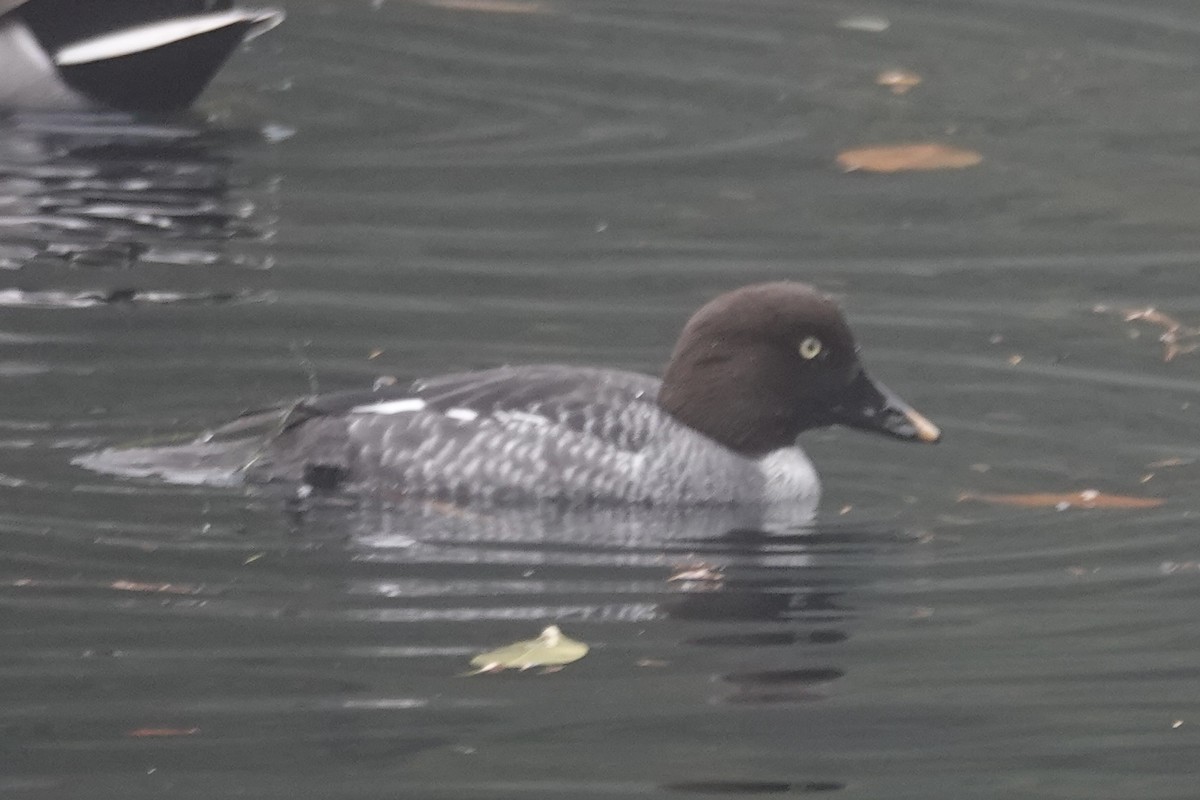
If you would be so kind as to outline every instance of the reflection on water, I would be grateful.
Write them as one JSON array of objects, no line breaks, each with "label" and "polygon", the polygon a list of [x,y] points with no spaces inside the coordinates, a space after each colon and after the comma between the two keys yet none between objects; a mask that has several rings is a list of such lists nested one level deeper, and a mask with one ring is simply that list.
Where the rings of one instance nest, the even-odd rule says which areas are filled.
[{"label": "reflection on water", "polygon": [[[345,764],[384,770],[419,788],[436,779],[448,791],[477,792],[484,774],[470,768],[457,779],[444,772],[443,758],[515,744],[519,749],[553,742],[610,747],[630,768],[629,784],[648,791],[663,774],[676,776],[665,787],[680,792],[834,791],[845,784],[830,773],[766,781],[698,762],[665,771],[628,749],[639,738],[617,735],[648,726],[684,743],[699,720],[717,738],[734,735],[727,709],[806,708],[825,699],[850,668],[840,651],[854,638],[858,589],[882,556],[913,544],[907,536],[849,527],[764,533],[712,515],[649,515],[637,512],[496,512],[482,517],[446,507],[399,510],[316,509],[285,518],[276,503],[244,507],[229,515],[217,508],[194,519],[201,526],[166,539],[150,527],[54,524],[51,532],[27,518],[0,520],[10,554],[73,551],[71,568],[38,558],[11,561],[16,570],[0,589],[0,603],[19,614],[37,609],[46,624],[16,659],[23,675],[4,687],[6,762],[25,782],[54,781],[68,752],[75,772],[117,774],[143,761],[159,771],[198,770],[216,758],[227,772],[254,774],[262,760],[300,770]],[[472,655],[551,623],[592,646],[589,656],[560,673],[463,677]],[[89,636],[86,648],[72,650],[71,639],[115,616],[133,627]],[[33,686],[46,695],[34,703],[22,698]]]},{"label": "reflection on water", "polygon": [[[870,537],[851,546],[845,538],[801,528],[768,532],[750,528],[759,518],[748,511],[613,509],[578,511],[499,509],[478,512],[439,503],[411,509],[337,510],[322,508],[291,514],[294,534],[323,541],[331,528],[344,538],[349,559],[387,570],[387,580],[350,581],[345,588],[351,596],[387,599],[364,613],[366,619],[400,622],[499,620],[644,622],[669,618],[716,621],[790,622],[805,616],[831,623],[842,617],[834,599],[840,591],[824,585],[783,588],[764,576],[812,568],[814,552],[825,555],[861,548]],[[446,606],[447,598],[489,598],[480,606]],[[481,580],[479,573],[508,573],[520,571],[520,579]],[[431,607],[409,605],[416,598],[438,598]],[[737,645],[738,641],[708,638],[706,645]],[[544,605],[551,597],[570,598],[570,604]],[[745,644],[796,642],[750,639]]]},{"label": "reflection on water", "polygon": [[[234,175],[235,151],[256,139],[250,132],[216,128],[198,121],[148,121],[117,114],[9,116],[0,121],[0,269],[31,271],[64,267],[76,270],[130,270],[136,267],[202,268],[232,263],[248,269],[269,266],[265,258],[248,252],[230,253],[229,242],[263,240],[274,226],[268,209],[258,208]],[[123,288],[93,295],[96,302],[129,301],[133,293],[156,287]],[[54,297],[46,296],[42,304],[53,305]]]}]

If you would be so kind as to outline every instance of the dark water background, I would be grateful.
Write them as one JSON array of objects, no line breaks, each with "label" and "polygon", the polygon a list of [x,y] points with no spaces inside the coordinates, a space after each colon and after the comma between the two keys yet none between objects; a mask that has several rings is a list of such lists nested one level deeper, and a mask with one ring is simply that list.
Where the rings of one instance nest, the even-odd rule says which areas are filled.
[{"label": "dark water background", "polygon": [[[241,53],[203,98],[194,121],[22,117],[5,122],[0,147],[0,785],[4,797],[89,798],[585,798],[825,794],[861,798],[1194,798],[1200,725],[1199,353],[1164,362],[1156,326],[1126,324],[1113,309],[1153,306],[1200,325],[1200,6],[1166,0],[848,2],[668,0],[444,3],[286,0],[289,22]],[[943,427],[945,443],[928,449],[838,430],[804,437],[827,488],[815,530],[724,536],[723,520],[444,516],[331,509],[297,518],[268,497],[104,479],[69,465],[79,452],[216,423],[243,409],[307,392],[452,369],[549,360],[658,371],[686,315],[712,294],[753,280],[801,277],[841,296],[872,371]],[[472,654],[535,634],[553,622],[593,650],[561,673],[461,677]],[[845,147],[932,140],[980,151],[984,162],[972,169],[890,175],[844,174],[833,161]],[[1158,509],[1055,511],[959,502],[961,493],[1073,492],[1085,489],[1166,499]],[[674,568],[698,560],[725,568],[719,586],[667,581]],[[924,82],[903,96],[874,84],[881,70],[916,71]]]}]

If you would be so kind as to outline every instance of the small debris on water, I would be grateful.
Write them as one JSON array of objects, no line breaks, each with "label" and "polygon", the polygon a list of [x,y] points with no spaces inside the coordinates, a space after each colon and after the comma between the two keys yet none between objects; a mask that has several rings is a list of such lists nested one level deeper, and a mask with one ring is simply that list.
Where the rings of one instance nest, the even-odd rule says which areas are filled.
[{"label": "small debris on water", "polygon": [[984,158],[976,151],[935,143],[907,143],[909,144],[885,145],[851,149],[841,152],[837,157],[837,164],[847,172],[859,171],[877,173],[888,173],[966,168],[980,164]]},{"label": "small debris on water", "polygon": [[669,582],[683,581],[687,582],[694,581],[702,581],[719,582],[725,580],[720,567],[701,562],[695,562],[675,567],[675,570],[667,580]]},{"label": "small debris on water", "polygon": [[1139,309],[1117,309],[1101,304],[1093,307],[1093,313],[1119,313],[1125,322],[1144,322],[1161,327],[1163,331],[1157,339],[1163,346],[1162,361],[1171,362],[1175,357],[1193,352],[1200,348],[1200,341],[1195,341],[1200,335],[1200,327],[1187,326],[1173,317],[1151,306]]},{"label": "small debris on water", "polygon": [[887,18],[881,16],[867,15],[855,15],[840,19],[837,23],[837,27],[842,29],[873,33],[882,33],[889,29],[891,24]]},{"label": "small debris on water", "polygon": [[1175,457],[1152,462],[1146,465],[1149,469],[1155,469],[1184,466],[1195,463],[1195,459],[1190,459]]},{"label": "small debris on water", "polygon": [[993,494],[967,492],[960,494],[959,502],[971,501],[1025,508],[1054,508],[1062,512],[1071,508],[1094,509],[1142,509],[1159,507],[1167,501],[1161,498],[1139,497],[1107,494],[1092,489],[1071,493]]},{"label": "small debris on water", "polygon": [[122,591],[156,593],[187,594],[196,594],[200,592],[199,588],[180,584],[162,583],[148,583],[123,580],[116,580],[109,585],[111,589]]},{"label": "small debris on water", "polygon": [[150,727],[144,727],[131,730],[126,732],[126,736],[133,738],[174,737],[195,735],[200,732],[200,727],[180,728]]},{"label": "small debris on water", "polygon": [[1159,570],[1161,574],[1167,575],[1179,572],[1188,572],[1200,574],[1200,562],[1192,561],[1179,562],[1165,561],[1160,566]]},{"label": "small debris on water", "polygon": [[294,127],[278,123],[268,123],[261,128],[261,133],[264,140],[270,143],[276,143],[284,141],[293,137],[297,131]]},{"label": "small debris on water", "polygon": [[893,94],[901,95],[906,93],[916,86],[920,84],[922,80],[920,76],[914,73],[898,69],[881,72],[876,78],[876,85],[890,88]]}]

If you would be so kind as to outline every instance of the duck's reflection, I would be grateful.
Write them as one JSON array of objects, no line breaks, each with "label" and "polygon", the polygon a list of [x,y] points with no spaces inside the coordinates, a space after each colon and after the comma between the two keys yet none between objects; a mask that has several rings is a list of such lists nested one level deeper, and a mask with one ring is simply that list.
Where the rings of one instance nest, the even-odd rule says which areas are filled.
[{"label": "duck's reflection", "polygon": [[695,512],[613,509],[578,511],[495,509],[476,511],[429,503],[410,508],[308,508],[294,510],[294,532],[311,540],[341,537],[361,575],[349,581],[346,592],[361,599],[353,613],[356,620],[391,623],[480,623],[527,620],[531,626],[548,623],[678,623],[677,647],[716,654],[732,669],[717,676],[717,701],[735,703],[785,703],[820,699],[844,669],[830,663],[837,647],[851,636],[853,587],[864,581],[877,552],[900,541],[894,532],[821,528],[810,521],[787,529],[766,526],[753,512],[709,509]]}]

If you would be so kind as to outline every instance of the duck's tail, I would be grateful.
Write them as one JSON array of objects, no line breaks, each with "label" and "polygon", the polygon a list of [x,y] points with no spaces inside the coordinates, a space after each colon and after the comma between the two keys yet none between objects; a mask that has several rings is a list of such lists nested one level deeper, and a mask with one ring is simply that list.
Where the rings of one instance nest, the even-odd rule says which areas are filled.
[{"label": "duck's tail", "polygon": [[99,473],[131,478],[153,478],[176,484],[230,486],[241,484],[248,469],[255,464],[287,415],[287,409],[272,409],[244,416],[227,425],[190,440],[149,445],[118,446],[72,458],[72,464]]}]

